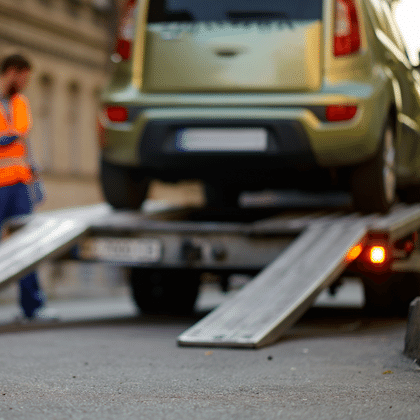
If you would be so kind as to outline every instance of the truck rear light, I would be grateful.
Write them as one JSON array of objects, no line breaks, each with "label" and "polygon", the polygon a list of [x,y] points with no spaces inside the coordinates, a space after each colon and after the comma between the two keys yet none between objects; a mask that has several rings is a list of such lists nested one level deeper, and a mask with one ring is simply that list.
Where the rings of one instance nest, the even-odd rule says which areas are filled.
[{"label": "truck rear light", "polygon": [[383,246],[372,246],[369,251],[369,259],[372,264],[377,265],[382,265],[387,261],[387,257],[388,257],[386,248]]},{"label": "truck rear light", "polygon": [[[364,241],[355,246],[348,251],[345,258],[345,262],[349,265],[350,272],[357,273],[385,274],[391,272],[392,264],[395,259],[394,250],[386,240],[379,238],[372,241],[366,238],[368,242]],[[382,282],[386,277],[380,275],[377,279],[375,276],[375,282]]]},{"label": "truck rear light", "polygon": [[334,55],[337,57],[349,55],[354,53],[360,50],[361,44],[360,30],[358,17],[355,2],[355,0],[336,0],[335,5],[335,20],[334,43]]},{"label": "truck rear light", "polygon": [[404,243],[404,250],[407,254],[411,254],[414,250],[415,249],[415,245],[413,241],[412,241],[409,240]]},{"label": "truck rear light", "polygon": [[122,60],[127,60],[131,58],[132,41],[134,37],[135,23],[135,12],[137,4],[137,0],[127,0],[122,10],[119,26],[117,34],[117,38],[115,52],[120,56]]},{"label": "truck rear light", "polygon": [[359,257],[363,250],[363,246],[362,244],[358,244],[349,250],[346,256],[346,261],[349,263],[354,261]]},{"label": "truck rear light", "polygon": [[128,120],[128,109],[124,107],[120,106],[111,106],[106,108],[106,114],[108,118],[111,122],[124,122]]},{"label": "truck rear light", "polygon": [[335,105],[331,106],[326,106],[326,117],[327,121],[331,122],[346,121],[350,120],[356,115],[357,111],[357,106],[350,106]]}]

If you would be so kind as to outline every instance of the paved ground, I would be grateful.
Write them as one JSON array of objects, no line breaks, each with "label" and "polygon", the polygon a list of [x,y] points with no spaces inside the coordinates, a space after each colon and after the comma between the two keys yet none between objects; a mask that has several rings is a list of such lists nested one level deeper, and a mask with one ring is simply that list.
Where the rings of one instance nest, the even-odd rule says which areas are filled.
[{"label": "paved ground", "polygon": [[[46,211],[70,207],[91,205],[103,202],[103,197],[99,181],[97,177],[69,177],[45,174],[43,178],[46,194],[46,200],[39,206],[38,211]],[[203,201],[202,190],[199,183],[189,182],[181,182],[177,184],[167,184],[160,182],[154,182],[151,186],[149,193],[149,198],[153,200],[164,200],[179,205],[200,205]]]},{"label": "paved ground", "polygon": [[[107,323],[111,320],[124,320],[137,318],[138,311],[130,295],[130,291],[127,284],[122,284],[118,295],[104,297],[99,295],[94,298],[90,296],[86,298],[72,299],[60,299],[47,301],[47,306],[56,310],[60,318],[60,322],[56,324],[46,323],[28,323],[24,325],[14,322],[21,312],[17,302],[0,305],[0,334],[6,332],[18,332],[32,330],[67,327],[77,325],[85,325],[89,323]],[[325,291],[318,297],[314,305],[319,308],[333,307],[353,309],[362,308],[364,301],[362,288],[358,281],[349,280],[339,290],[337,296],[333,297]],[[209,283],[201,286],[201,291],[196,305],[198,317],[210,311],[218,305],[229,299],[244,283],[244,279],[240,277],[234,280],[233,290],[226,294],[221,292],[219,285]]]},{"label": "paved ground", "polygon": [[1,332],[0,362],[2,367],[0,386],[0,419],[224,419],[381,419],[420,419],[420,372],[415,364],[402,354],[406,323],[404,319],[367,319],[360,310],[360,294],[354,284],[343,291],[339,307],[330,306],[326,296],[276,345],[260,350],[228,350],[176,347],[176,337],[205,313],[206,309],[225,298],[212,288],[206,288],[199,305],[199,312],[195,317],[155,319],[135,316],[135,309],[127,296],[114,299],[71,302],[51,302],[61,311],[64,323],[46,328],[32,330],[12,328],[6,329],[7,321],[17,307],[3,307],[0,312]]}]

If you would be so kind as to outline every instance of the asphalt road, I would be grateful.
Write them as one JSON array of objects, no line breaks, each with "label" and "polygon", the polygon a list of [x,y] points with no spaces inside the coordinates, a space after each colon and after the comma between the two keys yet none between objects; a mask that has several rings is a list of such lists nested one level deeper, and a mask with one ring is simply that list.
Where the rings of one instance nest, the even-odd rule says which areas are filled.
[{"label": "asphalt road", "polygon": [[364,420],[408,419],[418,420],[420,416],[420,369],[402,354],[406,320],[393,318],[376,319],[363,316],[354,288],[344,292],[344,302],[332,307],[325,296],[278,344],[259,350],[237,350],[176,347],[176,337],[195,322],[220,297],[212,290],[205,290],[196,316],[188,318],[154,318],[136,317],[129,299],[119,298],[112,305],[110,301],[94,301],[57,303],[56,307],[63,312],[62,323],[39,328],[13,325],[7,322],[7,310],[11,316],[13,308],[3,308],[0,314],[0,361],[1,365],[0,398],[0,419],[254,419],[351,419]]}]

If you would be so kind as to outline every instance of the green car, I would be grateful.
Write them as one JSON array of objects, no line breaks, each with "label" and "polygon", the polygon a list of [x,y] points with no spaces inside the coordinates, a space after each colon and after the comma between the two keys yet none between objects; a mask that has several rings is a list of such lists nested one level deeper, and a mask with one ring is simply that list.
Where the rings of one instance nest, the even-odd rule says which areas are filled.
[{"label": "green car", "polygon": [[115,72],[102,97],[103,108],[99,119],[101,131],[101,181],[105,197],[115,208],[138,208],[144,200],[151,178],[172,182],[185,179],[203,180],[208,204],[212,206],[237,206],[240,192],[267,189],[298,189],[312,191],[351,191],[356,209],[367,212],[388,210],[398,196],[404,200],[420,200],[420,76],[410,63],[403,41],[391,13],[389,2],[384,0],[128,0],[122,14],[114,56]]}]

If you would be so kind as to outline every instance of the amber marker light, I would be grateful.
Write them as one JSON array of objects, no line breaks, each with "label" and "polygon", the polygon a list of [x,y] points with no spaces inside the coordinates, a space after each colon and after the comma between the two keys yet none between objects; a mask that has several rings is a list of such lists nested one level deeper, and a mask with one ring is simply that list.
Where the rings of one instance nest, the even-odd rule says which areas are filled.
[{"label": "amber marker light", "polygon": [[387,255],[387,253],[385,247],[381,246],[372,246],[369,253],[369,258],[372,264],[382,264],[386,261]]},{"label": "amber marker light", "polygon": [[363,250],[363,246],[360,244],[358,244],[350,249],[347,254],[346,257],[346,261],[348,262],[352,262],[357,259],[362,252]]}]

